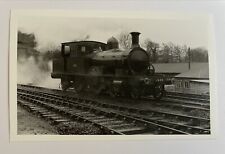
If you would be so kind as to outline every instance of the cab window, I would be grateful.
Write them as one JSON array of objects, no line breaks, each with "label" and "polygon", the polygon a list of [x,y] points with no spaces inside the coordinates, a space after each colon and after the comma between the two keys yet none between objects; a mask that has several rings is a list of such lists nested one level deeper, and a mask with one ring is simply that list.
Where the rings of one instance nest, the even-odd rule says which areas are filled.
[{"label": "cab window", "polygon": [[63,50],[62,48],[63,52],[64,57],[65,56],[69,56],[71,51],[70,46],[68,45],[63,45]]},{"label": "cab window", "polygon": [[81,46],[81,52],[84,53],[86,52],[86,47],[85,46]]}]

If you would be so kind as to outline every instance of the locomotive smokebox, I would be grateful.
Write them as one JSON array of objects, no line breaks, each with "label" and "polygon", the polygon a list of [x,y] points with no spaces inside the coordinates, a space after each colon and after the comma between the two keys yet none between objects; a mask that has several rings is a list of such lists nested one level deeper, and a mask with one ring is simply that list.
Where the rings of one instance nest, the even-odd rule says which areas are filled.
[{"label": "locomotive smokebox", "polygon": [[136,32],[132,32],[130,33],[132,37],[132,44],[131,48],[140,47],[139,42],[139,35],[142,33]]}]

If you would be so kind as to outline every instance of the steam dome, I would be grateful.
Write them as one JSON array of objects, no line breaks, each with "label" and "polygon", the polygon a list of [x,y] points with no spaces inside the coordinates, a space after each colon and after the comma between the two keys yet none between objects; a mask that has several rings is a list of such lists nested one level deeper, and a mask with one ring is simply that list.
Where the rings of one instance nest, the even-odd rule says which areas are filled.
[{"label": "steam dome", "polygon": [[119,48],[119,44],[118,40],[114,37],[110,37],[112,38],[109,38],[107,42],[108,48],[109,49],[115,49]]}]

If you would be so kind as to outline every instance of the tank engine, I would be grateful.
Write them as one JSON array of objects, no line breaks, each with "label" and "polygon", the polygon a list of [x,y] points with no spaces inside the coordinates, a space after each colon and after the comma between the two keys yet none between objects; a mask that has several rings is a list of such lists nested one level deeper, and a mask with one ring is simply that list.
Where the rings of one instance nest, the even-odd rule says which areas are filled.
[{"label": "tank engine", "polygon": [[53,60],[53,71],[51,74],[52,78],[57,78],[61,79],[61,85],[63,90],[74,89],[77,93],[86,92],[91,92],[97,94],[105,93],[109,94],[114,97],[119,96],[123,96],[135,98],[139,98],[145,96],[153,95],[155,99],[159,99],[163,96],[164,92],[164,76],[160,75],[156,75],[153,66],[150,62],[149,55],[144,49],[140,47],[139,42],[139,32],[131,32],[132,40],[132,44],[130,49],[126,50],[119,49],[119,44],[117,40],[113,37],[108,40],[106,44],[101,42],[93,41],[86,41],[68,42],[62,43],[61,57]]}]

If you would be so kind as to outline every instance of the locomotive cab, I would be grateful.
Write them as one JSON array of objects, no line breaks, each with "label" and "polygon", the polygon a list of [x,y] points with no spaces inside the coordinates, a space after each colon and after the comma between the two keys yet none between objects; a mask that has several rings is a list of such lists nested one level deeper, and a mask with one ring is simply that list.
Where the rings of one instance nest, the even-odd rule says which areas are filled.
[{"label": "locomotive cab", "polygon": [[53,61],[53,71],[51,74],[52,78],[73,78],[74,75],[72,74],[77,73],[83,74],[87,72],[86,71],[90,64],[89,56],[96,51],[106,50],[107,46],[107,44],[101,42],[93,41],[78,41],[74,42],[66,42],[61,44],[61,53],[62,57],[54,58]]},{"label": "locomotive cab", "polygon": [[87,56],[87,55],[92,53],[96,51],[102,51],[106,50],[107,46],[105,43],[94,41],[79,41],[77,42],[68,42],[62,43],[62,47],[61,52],[62,50],[62,56],[79,57]]}]

